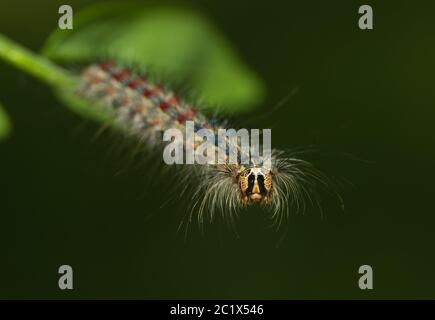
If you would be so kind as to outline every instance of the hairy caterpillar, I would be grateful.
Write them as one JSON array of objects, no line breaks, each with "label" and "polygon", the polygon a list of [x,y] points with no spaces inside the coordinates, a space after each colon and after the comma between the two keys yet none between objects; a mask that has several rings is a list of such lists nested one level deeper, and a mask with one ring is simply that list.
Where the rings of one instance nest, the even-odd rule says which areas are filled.
[{"label": "hairy caterpillar", "polygon": [[[273,150],[271,157],[271,167],[266,167],[261,161],[257,163],[252,162],[248,165],[224,163],[220,164],[197,165],[184,169],[186,173],[181,175],[183,185],[188,184],[193,170],[197,177],[192,206],[188,221],[192,220],[195,215],[201,226],[207,217],[211,222],[217,212],[221,213],[228,222],[233,223],[239,209],[252,204],[260,205],[268,209],[277,229],[288,217],[291,206],[297,211],[304,211],[307,203],[318,204],[317,191],[318,187],[332,188],[332,181],[309,162],[300,159],[293,153]],[[171,90],[150,81],[144,76],[113,62],[106,62],[90,65],[83,70],[78,94],[91,101],[97,101],[124,131],[153,147],[160,147],[162,142],[158,134],[169,128],[178,128],[184,131],[186,121],[194,121],[196,129],[206,128],[217,130],[223,127],[213,119],[208,118],[192,106],[185,102]],[[340,196],[334,192],[341,201]]]}]

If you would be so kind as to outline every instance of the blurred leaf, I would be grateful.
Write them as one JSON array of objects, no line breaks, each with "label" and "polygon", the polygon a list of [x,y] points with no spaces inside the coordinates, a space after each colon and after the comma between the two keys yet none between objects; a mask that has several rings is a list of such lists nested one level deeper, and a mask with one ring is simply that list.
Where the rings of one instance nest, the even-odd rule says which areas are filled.
[{"label": "blurred leaf", "polygon": [[9,136],[11,132],[12,128],[12,126],[9,117],[1,103],[0,104],[0,141],[3,140]]},{"label": "blurred leaf", "polygon": [[264,96],[264,86],[262,82],[239,57],[224,38],[217,31],[206,18],[196,11],[178,8],[130,3],[118,4],[98,4],[74,15],[74,30],[56,30],[50,37],[43,51],[49,58],[62,62],[89,62],[112,58],[118,61],[135,66],[145,66],[149,71],[170,82],[180,83],[189,88],[200,103],[213,107],[217,106],[223,110],[237,112],[250,109],[261,102]]}]

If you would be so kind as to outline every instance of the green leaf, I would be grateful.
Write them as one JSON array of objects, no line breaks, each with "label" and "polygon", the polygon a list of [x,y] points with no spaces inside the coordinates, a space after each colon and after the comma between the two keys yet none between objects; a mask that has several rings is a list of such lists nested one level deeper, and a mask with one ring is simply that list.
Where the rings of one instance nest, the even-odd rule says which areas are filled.
[{"label": "green leaf", "polygon": [[203,15],[196,11],[182,8],[135,4],[113,4],[103,3],[74,14],[74,30],[57,30],[51,35],[42,52],[48,57],[59,62],[90,62],[110,58],[134,66],[142,66],[162,79],[180,84],[190,89],[199,102],[205,106],[218,107],[223,110],[235,112],[245,111],[259,104],[264,98],[264,86],[261,80],[242,60],[228,42]]},{"label": "green leaf", "polygon": [[4,108],[0,102],[0,141],[5,139],[10,135],[12,128],[11,122],[8,115],[4,109]]}]

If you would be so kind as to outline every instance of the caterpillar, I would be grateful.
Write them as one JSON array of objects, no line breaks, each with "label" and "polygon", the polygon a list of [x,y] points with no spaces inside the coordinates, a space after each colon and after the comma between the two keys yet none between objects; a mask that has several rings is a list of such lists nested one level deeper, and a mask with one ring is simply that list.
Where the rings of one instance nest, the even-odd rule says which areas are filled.
[{"label": "caterpillar", "polygon": [[[89,108],[108,119],[125,133],[148,146],[150,150],[161,148],[164,144],[160,134],[168,128],[177,128],[181,131],[186,131],[186,123],[193,122],[196,130],[205,129],[216,131],[225,127],[225,121],[218,122],[215,117],[207,117],[199,110],[182,99],[171,89],[148,79],[145,75],[114,61],[94,63],[84,67],[78,76],[23,48],[0,34],[0,57],[41,79],[56,88],[74,88],[74,94],[87,102],[85,112],[93,113]],[[213,222],[217,212],[233,226],[240,210],[252,205],[259,205],[269,211],[273,226],[278,230],[288,219],[291,211],[304,212],[307,206],[316,206],[322,211],[319,195],[321,189],[333,194],[340,202],[343,209],[343,201],[335,186],[335,181],[301,156],[306,151],[298,149],[287,151],[272,149],[268,157],[258,158],[248,163],[226,161],[230,158],[226,149],[223,163],[210,163],[206,165],[183,166],[178,170],[179,174],[180,194],[185,193],[189,186],[193,186],[192,205],[186,216],[186,225],[196,219],[201,228],[206,221]],[[222,147],[216,144],[214,152],[222,151]],[[75,111],[84,112],[81,106]],[[240,150],[241,157],[247,151]],[[184,143],[183,148],[190,147]]]},{"label": "caterpillar", "polygon": [[[331,179],[307,161],[296,156],[297,152],[287,152],[272,149],[269,166],[265,165],[264,159],[246,164],[225,162],[184,167],[180,176],[182,186],[192,183],[192,170],[196,176],[196,189],[193,193],[193,204],[187,219],[190,223],[195,217],[201,227],[207,219],[210,223],[218,212],[233,225],[238,213],[241,209],[251,205],[259,205],[270,211],[273,224],[277,229],[288,219],[291,207],[296,211],[304,211],[307,203],[320,205],[317,194],[317,188],[334,188]],[[169,128],[177,128],[182,131],[186,131],[186,121],[193,121],[196,131],[205,128],[216,131],[224,127],[223,123],[218,123],[215,118],[208,118],[196,108],[183,100],[172,90],[148,80],[146,76],[112,61],[86,66],[81,74],[81,82],[77,92],[82,97],[90,101],[98,101],[106,113],[126,132],[140,141],[145,141],[150,148],[162,147],[161,133]],[[334,192],[341,201],[339,194]],[[183,148],[187,147],[184,142]]]}]

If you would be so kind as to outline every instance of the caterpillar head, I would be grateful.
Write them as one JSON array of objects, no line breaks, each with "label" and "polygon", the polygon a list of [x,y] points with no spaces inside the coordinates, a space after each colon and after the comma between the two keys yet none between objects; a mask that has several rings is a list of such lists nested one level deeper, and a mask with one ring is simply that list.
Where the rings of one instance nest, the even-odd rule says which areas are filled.
[{"label": "caterpillar head", "polygon": [[258,167],[253,167],[251,168],[243,169],[238,176],[238,186],[240,191],[242,204],[246,205],[252,203],[260,203],[265,205],[269,205],[270,201],[270,197],[272,189],[272,180],[270,171],[267,171],[262,168]]}]

